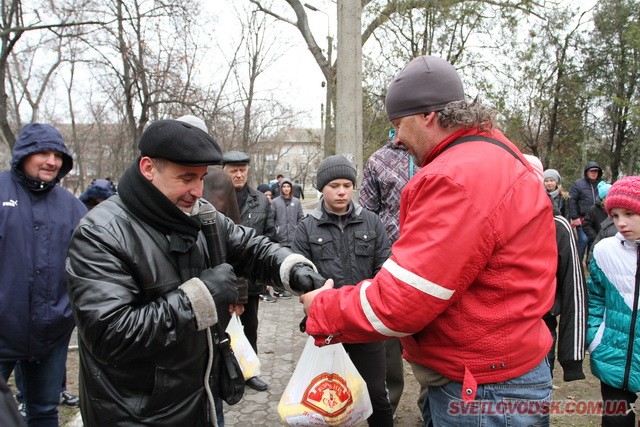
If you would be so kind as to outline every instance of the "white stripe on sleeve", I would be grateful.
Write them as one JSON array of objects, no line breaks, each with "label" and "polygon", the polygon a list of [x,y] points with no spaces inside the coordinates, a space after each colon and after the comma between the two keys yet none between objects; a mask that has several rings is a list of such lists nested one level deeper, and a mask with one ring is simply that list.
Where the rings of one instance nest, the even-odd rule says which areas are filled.
[{"label": "white stripe on sleeve", "polygon": [[[415,288],[420,291],[437,298],[444,300],[449,300],[455,291],[443,287],[427,280],[403,268],[389,258],[383,265],[383,268],[390,272],[395,278]],[[375,330],[379,333],[387,336],[398,337],[403,337],[410,334],[392,330],[383,323],[375,313],[369,302],[366,294],[366,290],[372,283],[366,280],[361,287],[360,292],[360,300],[365,316]]]},{"label": "white stripe on sleeve", "polygon": [[383,265],[382,268],[384,268],[392,274],[395,278],[420,291],[436,298],[443,300],[449,300],[454,293],[454,291],[438,285],[415,274],[405,269],[389,258]]}]

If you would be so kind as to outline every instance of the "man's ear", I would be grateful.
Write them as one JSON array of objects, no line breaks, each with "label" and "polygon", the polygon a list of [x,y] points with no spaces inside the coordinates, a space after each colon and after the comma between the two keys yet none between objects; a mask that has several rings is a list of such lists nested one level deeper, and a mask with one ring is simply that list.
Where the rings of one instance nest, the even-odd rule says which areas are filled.
[{"label": "man's ear", "polygon": [[431,112],[429,113],[424,113],[423,116],[425,117],[425,121],[430,125],[434,123],[434,121],[437,121],[437,113],[435,112]]},{"label": "man's ear", "polygon": [[141,158],[139,164],[140,172],[147,180],[152,181],[156,170],[156,167],[153,161],[150,157],[145,156]]}]

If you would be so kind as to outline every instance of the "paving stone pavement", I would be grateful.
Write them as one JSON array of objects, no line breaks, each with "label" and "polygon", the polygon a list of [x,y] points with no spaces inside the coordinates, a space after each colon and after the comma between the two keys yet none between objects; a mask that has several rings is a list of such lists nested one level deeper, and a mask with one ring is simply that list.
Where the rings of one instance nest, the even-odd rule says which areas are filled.
[{"label": "paving stone pavement", "polygon": [[259,377],[269,385],[268,391],[259,392],[247,387],[242,402],[232,406],[224,404],[225,427],[240,426],[282,426],[276,409],[285,388],[294,370],[307,339],[307,334],[299,332],[299,324],[304,316],[302,306],[295,296],[290,299],[280,299],[275,303],[260,302],[259,310],[258,347],[258,355],[261,362],[261,373]]},{"label": "paving stone pavement", "polygon": [[[275,303],[260,302],[259,310],[258,349],[258,355],[261,361],[261,373],[259,377],[269,385],[268,391],[259,392],[247,387],[241,403],[231,406],[224,403],[225,427],[242,426],[282,426],[277,411],[277,406],[285,388],[294,370],[307,339],[307,334],[299,332],[299,324],[304,316],[303,309],[296,296],[289,299],[280,299]],[[65,427],[82,427],[82,422],[80,414]],[[71,346],[77,345],[77,337],[74,330]]]}]

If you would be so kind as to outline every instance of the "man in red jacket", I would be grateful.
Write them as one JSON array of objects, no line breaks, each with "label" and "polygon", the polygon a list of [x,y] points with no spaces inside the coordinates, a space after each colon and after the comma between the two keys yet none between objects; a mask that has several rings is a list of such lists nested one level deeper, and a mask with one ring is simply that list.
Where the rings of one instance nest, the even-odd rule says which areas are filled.
[{"label": "man in red jacket", "polygon": [[553,341],[542,317],[551,307],[555,293],[556,246],[554,240],[544,237],[555,234],[551,203],[534,172],[519,150],[499,131],[493,128],[492,113],[477,102],[466,103],[460,78],[451,64],[437,57],[421,56],[408,63],[389,85],[386,100],[387,114],[396,131],[396,143],[405,146],[422,168],[402,191],[400,214],[400,237],[392,247],[392,255],[373,279],[361,282],[358,286],[333,289],[331,279],[320,289],[300,296],[308,316],[305,330],[315,337],[317,345],[341,342],[370,342],[400,336],[404,353],[421,385],[429,387],[423,413],[426,425],[478,425],[481,419],[487,425],[505,425],[508,420],[515,425],[548,425],[551,377],[546,355]]}]

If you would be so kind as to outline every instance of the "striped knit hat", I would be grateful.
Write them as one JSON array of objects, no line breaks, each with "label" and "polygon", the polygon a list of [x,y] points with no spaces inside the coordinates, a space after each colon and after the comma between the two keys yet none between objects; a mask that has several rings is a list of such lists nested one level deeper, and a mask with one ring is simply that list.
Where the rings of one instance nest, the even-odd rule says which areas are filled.
[{"label": "striped knit hat", "polygon": [[611,215],[611,210],[614,208],[623,208],[640,215],[640,176],[628,176],[617,181],[613,184],[608,193],[605,200],[605,207],[608,214]]}]

